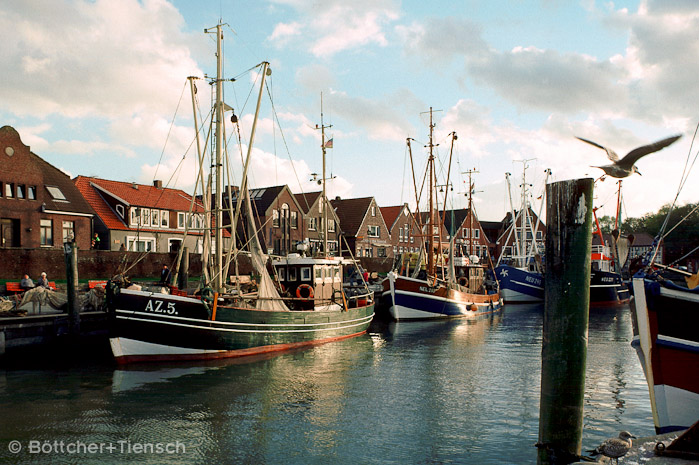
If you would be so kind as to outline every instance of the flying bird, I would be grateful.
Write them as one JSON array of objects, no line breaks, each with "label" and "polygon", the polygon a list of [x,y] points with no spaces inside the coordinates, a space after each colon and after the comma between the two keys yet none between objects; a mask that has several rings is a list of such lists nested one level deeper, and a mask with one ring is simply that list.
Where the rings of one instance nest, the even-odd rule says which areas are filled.
[{"label": "flying bird", "polygon": [[618,437],[614,438],[610,438],[601,443],[596,449],[587,451],[594,455],[602,455],[614,459],[618,465],[618,459],[628,453],[632,446],[632,442],[631,439],[637,437],[626,431],[621,431]]},{"label": "flying bird", "polygon": [[593,167],[601,168],[608,175],[617,178],[623,178],[635,173],[641,174],[638,170],[635,164],[642,157],[660,150],[670,145],[680,138],[682,135],[677,135],[643,146],[639,147],[631,151],[621,159],[613,150],[589,140],[583,138],[575,137],[582,141],[604,150],[609,158],[613,163],[608,165]]}]

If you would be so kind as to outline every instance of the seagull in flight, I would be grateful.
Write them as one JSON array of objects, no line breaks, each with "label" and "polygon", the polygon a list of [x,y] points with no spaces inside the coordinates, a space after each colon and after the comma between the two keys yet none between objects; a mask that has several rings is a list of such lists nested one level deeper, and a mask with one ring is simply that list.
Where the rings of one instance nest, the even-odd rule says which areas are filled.
[{"label": "seagull in flight", "polygon": [[578,139],[606,151],[608,158],[614,163],[607,165],[593,167],[601,168],[608,175],[617,178],[622,178],[627,177],[635,173],[641,174],[634,164],[642,157],[660,150],[670,145],[679,139],[682,135],[676,135],[644,146],[639,147],[631,151],[621,159],[612,149],[603,146],[587,139],[576,137]]}]

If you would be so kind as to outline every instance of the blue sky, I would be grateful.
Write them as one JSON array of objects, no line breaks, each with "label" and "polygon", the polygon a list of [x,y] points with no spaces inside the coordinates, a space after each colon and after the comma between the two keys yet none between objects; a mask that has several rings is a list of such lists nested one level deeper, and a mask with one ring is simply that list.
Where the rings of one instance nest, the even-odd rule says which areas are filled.
[{"label": "blue sky", "polygon": [[[673,199],[699,117],[698,58],[699,4],[692,0],[576,1],[515,1],[457,0],[445,2],[383,0],[325,1],[121,0],[8,0],[0,8],[1,124],[14,126],[35,153],[70,174],[149,183],[156,179],[191,192],[196,171],[191,146],[194,135],[189,94],[183,93],[186,77],[215,73],[214,40],[202,30],[224,21],[226,76],[238,79],[225,88],[225,100],[240,115],[244,149],[249,132],[255,74],[245,72],[262,61],[270,61],[273,72],[269,84],[273,97],[263,103],[255,149],[252,185],[259,187],[288,183],[294,192],[318,190],[309,174],[321,171],[320,133],[312,128],[320,122],[320,95],[334,148],[328,151],[328,169],[336,178],[327,185],[331,196],[354,197],[374,196],[382,207],[414,200],[406,161],[406,137],[414,137],[413,156],[424,166],[428,108],[433,107],[439,156],[448,157],[447,133],[458,132],[451,177],[455,195],[449,206],[462,207],[466,204],[465,170],[477,168],[475,205],[481,220],[500,220],[508,209],[505,172],[513,173],[513,187],[518,187],[523,158],[529,160],[528,181],[534,184],[534,198],[540,194],[546,167],[553,171],[553,180],[600,176],[601,170],[589,166],[608,163],[604,152],[574,139],[577,135],[611,147],[622,155],[634,148],[677,133],[685,135],[677,143],[636,163],[641,173],[624,181],[625,208],[631,217],[654,211]],[[605,214],[615,214],[614,179],[597,183],[595,202]],[[687,183],[679,203],[699,201],[699,183]],[[207,86],[200,80],[200,110],[206,113]],[[234,163],[233,179],[241,172]],[[232,155],[240,150],[231,143]]]}]

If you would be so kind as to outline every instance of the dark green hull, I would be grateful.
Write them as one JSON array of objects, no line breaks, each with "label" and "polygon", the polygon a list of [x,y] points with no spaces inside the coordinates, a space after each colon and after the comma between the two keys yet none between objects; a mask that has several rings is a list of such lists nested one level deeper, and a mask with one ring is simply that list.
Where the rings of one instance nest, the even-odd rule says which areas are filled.
[{"label": "dark green hull", "polygon": [[220,306],[216,310],[212,320],[213,309],[209,309],[199,299],[149,292],[123,290],[113,298],[110,307],[114,324],[110,340],[116,361],[122,363],[150,361],[207,359],[251,355],[312,345],[354,336],[365,333],[374,315],[374,304],[342,310],[316,311],[270,311]]}]

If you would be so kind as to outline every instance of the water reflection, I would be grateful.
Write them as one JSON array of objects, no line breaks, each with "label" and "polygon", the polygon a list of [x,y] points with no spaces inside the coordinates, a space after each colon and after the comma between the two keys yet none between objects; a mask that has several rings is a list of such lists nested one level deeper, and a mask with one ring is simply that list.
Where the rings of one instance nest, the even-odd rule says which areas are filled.
[{"label": "water reflection", "polygon": [[[367,335],[303,350],[248,359],[227,360],[186,365],[144,365],[126,369],[113,367],[109,363],[0,370],[0,461],[38,464],[40,457],[23,454],[8,456],[7,443],[11,440],[168,442],[179,441],[187,446],[186,454],[151,457],[134,454],[104,454],[91,461],[110,463],[324,463],[533,463],[536,459],[533,445],[537,439],[543,309],[540,305],[506,306],[503,313],[482,321],[460,320],[392,323],[376,321]],[[585,444],[591,446],[622,428],[640,435],[653,433],[645,381],[630,342],[631,333],[628,308],[590,314],[585,405]],[[73,458],[65,456],[56,461],[70,462]]]}]

